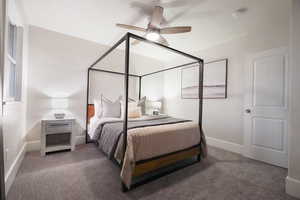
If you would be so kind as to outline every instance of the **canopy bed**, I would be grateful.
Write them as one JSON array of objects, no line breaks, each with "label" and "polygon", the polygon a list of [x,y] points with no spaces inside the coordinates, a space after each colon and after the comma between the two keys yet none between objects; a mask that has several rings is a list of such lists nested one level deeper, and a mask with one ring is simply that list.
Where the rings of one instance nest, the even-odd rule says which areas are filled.
[{"label": "canopy bed", "polygon": [[[95,141],[106,155],[117,163],[121,168],[121,175],[122,191],[126,191],[142,183],[133,184],[132,179],[176,163],[179,161],[193,157],[197,157],[196,161],[200,161],[201,157],[206,155],[206,144],[204,135],[202,129],[202,111],[203,89],[203,60],[194,56],[164,45],[150,41],[144,38],[131,33],[127,33],[114,45],[88,68],[87,79],[86,131],[86,143]],[[170,117],[165,115],[155,116],[143,116],[131,120],[129,110],[132,102],[128,95],[129,85],[128,87],[130,77],[138,79],[138,95],[139,101],[142,101],[142,81],[144,77],[170,70],[179,69],[192,64],[198,64],[199,68],[199,100],[198,98],[199,109],[198,122]],[[90,91],[91,85],[90,76],[92,72],[98,72],[114,74],[124,77],[124,93],[122,113],[122,118],[108,118],[94,119],[96,105],[90,103]],[[188,63],[159,70],[149,73],[137,75],[129,73],[130,63],[129,61],[130,55],[131,38],[154,46],[159,47],[176,54],[189,58],[194,61]],[[94,67],[99,63],[123,42],[125,42],[125,67],[124,72],[114,71]]]}]

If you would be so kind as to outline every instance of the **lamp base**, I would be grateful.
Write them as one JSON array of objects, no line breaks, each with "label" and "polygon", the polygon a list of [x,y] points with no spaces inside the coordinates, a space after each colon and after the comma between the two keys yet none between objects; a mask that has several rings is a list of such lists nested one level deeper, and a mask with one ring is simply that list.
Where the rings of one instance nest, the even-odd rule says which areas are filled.
[{"label": "lamp base", "polygon": [[54,115],[56,119],[64,119],[65,115],[65,113],[55,113]]},{"label": "lamp base", "polygon": [[153,115],[159,115],[159,111],[155,110],[153,111]]}]

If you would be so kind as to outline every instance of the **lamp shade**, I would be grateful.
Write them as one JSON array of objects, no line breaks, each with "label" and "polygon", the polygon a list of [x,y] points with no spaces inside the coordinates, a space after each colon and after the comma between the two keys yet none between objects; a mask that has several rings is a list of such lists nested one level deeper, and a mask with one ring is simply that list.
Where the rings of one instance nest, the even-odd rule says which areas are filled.
[{"label": "lamp shade", "polygon": [[52,98],[51,105],[52,103],[52,108],[55,109],[67,109],[69,105],[68,103],[69,103],[67,98]]}]

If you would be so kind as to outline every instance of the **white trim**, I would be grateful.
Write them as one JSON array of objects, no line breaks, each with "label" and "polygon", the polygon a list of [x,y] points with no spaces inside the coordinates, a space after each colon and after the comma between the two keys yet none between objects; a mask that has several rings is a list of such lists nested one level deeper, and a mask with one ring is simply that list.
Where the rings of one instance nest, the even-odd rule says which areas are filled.
[{"label": "white trim", "polygon": [[6,175],[5,176],[5,184],[6,194],[7,194],[11,186],[14,181],[21,164],[24,158],[26,151],[26,144],[25,142],[18,154],[16,158],[10,167]]},{"label": "white trim", "polygon": [[295,197],[300,198],[300,181],[296,179],[292,178],[288,176],[286,178],[286,193],[290,195]]},{"label": "white trim", "polygon": [[243,145],[222,140],[210,137],[206,137],[207,143],[208,145],[216,147],[232,152],[240,154],[243,154]]},{"label": "white trim", "polygon": [[[40,151],[41,143],[41,141],[40,140],[36,140],[34,141],[27,141],[26,146],[26,152],[39,151]],[[76,136],[76,145],[80,144],[84,144],[85,142],[85,136],[83,135],[79,135],[81,136]]]}]

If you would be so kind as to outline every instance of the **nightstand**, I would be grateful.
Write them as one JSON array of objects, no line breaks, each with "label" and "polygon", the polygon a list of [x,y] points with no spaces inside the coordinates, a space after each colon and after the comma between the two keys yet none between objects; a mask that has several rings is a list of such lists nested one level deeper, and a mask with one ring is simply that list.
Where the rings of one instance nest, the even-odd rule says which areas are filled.
[{"label": "nightstand", "polygon": [[74,131],[75,123],[75,119],[73,118],[55,119],[54,117],[52,118],[43,119],[41,123],[42,124],[41,137],[41,155],[45,157],[46,153],[51,152],[65,150],[71,149],[69,150],[73,151],[75,150],[75,135]]}]

